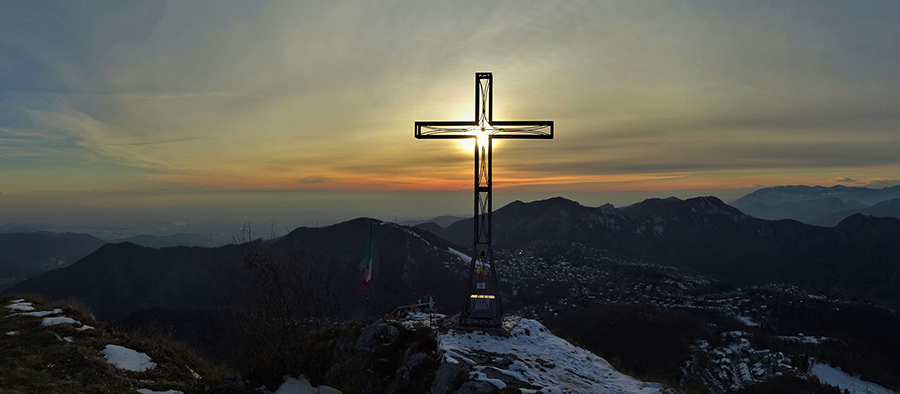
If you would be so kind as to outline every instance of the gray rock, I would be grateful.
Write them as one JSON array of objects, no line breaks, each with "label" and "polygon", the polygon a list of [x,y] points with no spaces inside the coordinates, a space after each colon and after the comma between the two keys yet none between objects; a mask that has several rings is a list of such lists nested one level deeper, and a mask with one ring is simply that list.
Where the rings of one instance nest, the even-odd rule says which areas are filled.
[{"label": "gray rock", "polygon": [[443,363],[437,372],[430,388],[430,394],[449,394],[454,389],[453,385],[459,375],[464,374],[468,379],[468,374],[471,370],[470,366],[462,362],[455,363]]},{"label": "gray rock", "polygon": [[540,358],[536,358],[535,361],[543,367],[547,368],[548,369],[552,369],[556,367],[556,365],[552,362],[544,360]]},{"label": "gray rock", "polygon": [[365,352],[371,351],[374,346],[377,335],[388,325],[380,321],[367,326],[362,329],[356,345],[356,351]]},{"label": "gray rock", "polygon": [[397,327],[381,322],[376,322],[363,328],[356,345],[356,350],[362,352],[368,352],[373,350],[376,344],[380,344],[385,346],[389,346],[395,343],[400,338],[400,331]]},{"label": "gray rock", "polygon": [[342,392],[336,389],[329,386],[324,385],[320,385],[319,387],[318,385],[318,394],[342,394]]},{"label": "gray rock", "polygon": [[356,339],[349,335],[344,335],[335,342],[333,354],[333,359],[338,360],[348,357],[355,352]]},{"label": "gray rock", "polygon": [[491,368],[485,368],[483,371],[488,378],[500,380],[501,381],[508,385],[515,383],[528,383],[526,382],[521,382],[513,377],[505,374],[495,369]]},{"label": "gray rock", "polygon": [[520,358],[517,355],[513,354],[507,354],[503,356],[499,362],[497,362],[497,367],[505,369],[508,369],[508,366],[512,364],[514,362]]},{"label": "gray rock", "polygon": [[495,392],[499,393],[501,391],[491,383],[480,381],[468,381],[458,390],[453,393],[456,394],[486,394]]},{"label": "gray rock", "polygon": [[246,384],[243,380],[241,376],[239,376],[233,380],[229,380],[227,379],[222,382],[224,386],[235,390],[242,391],[246,390]]},{"label": "gray rock", "polygon": [[423,363],[428,359],[428,355],[422,352],[420,352],[413,355],[408,359],[406,364],[397,371],[397,376],[404,381],[409,380],[409,376],[412,370]]},{"label": "gray rock", "polygon": [[400,334],[400,330],[395,326],[391,325],[387,325],[386,332],[382,333],[382,341],[383,339],[382,345],[388,346],[394,344],[399,338]]}]

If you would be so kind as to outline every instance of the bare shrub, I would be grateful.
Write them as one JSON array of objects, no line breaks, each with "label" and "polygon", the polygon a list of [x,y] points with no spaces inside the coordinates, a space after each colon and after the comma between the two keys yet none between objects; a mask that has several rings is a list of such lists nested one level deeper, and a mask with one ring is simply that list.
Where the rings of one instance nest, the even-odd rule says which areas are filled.
[{"label": "bare shrub", "polygon": [[240,241],[240,268],[245,279],[239,293],[242,300],[235,309],[236,324],[245,347],[241,353],[243,368],[248,375],[264,374],[259,379],[280,379],[284,372],[300,362],[299,346],[305,334],[330,323],[339,309],[338,301],[331,284],[333,279],[327,269],[330,262],[314,250],[305,254],[285,242],[275,242],[274,236],[268,240],[252,240],[252,232],[246,225]]}]

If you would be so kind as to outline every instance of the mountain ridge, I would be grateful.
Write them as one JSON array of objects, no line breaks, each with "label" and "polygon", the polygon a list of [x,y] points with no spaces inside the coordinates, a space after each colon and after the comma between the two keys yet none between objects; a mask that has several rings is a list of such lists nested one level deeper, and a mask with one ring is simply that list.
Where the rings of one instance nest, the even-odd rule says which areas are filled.
[{"label": "mountain ridge", "polygon": [[739,198],[730,204],[743,212],[756,218],[772,220],[791,219],[818,226],[833,227],[845,218],[855,213],[862,213],[874,216],[887,217],[900,217],[900,186],[885,187],[880,189],[861,187],[848,187],[839,185],[831,187],[793,185],[795,186],[780,186],[760,189]]},{"label": "mountain ridge", "polygon": [[[55,299],[80,298],[93,309],[102,320],[116,320],[142,308],[161,307],[180,310],[217,307],[243,300],[242,288],[251,280],[241,256],[252,250],[270,254],[275,259],[293,259],[318,266],[328,275],[331,287],[346,306],[346,314],[365,315],[366,295],[358,290],[361,280],[359,265],[371,228],[375,228],[374,235],[381,260],[393,263],[378,265],[375,279],[379,297],[374,307],[379,311],[408,303],[432,290],[445,299],[452,299],[452,290],[462,281],[463,261],[449,250],[450,245],[438,237],[424,231],[368,218],[359,218],[321,228],[300,227],[275,240],[256,240],[238,245],[227,245],[215,248],[187,247],[150,248],[126,242],[106,245],[68,267],[48,272],[10,287],[6,293],[41,293]],[[379,276],[393,278],[379,284]],[[447,305],[449,312],[457,305]]]},{"label": "mountain ridge", "polygon": [[851,187],[840,185],[829,187],[822,186],[788,185],[762,188],[739,198],[730,204],[739,208],[757,201],[770,206],[790,201],[799,201],[823,197],[838,197],[845,201],[852,200],[869,205],[888,199],[900,198],[900,185],[894,186],[888,186],[878,189],[863,187]]},{"label": "mountain ridge", "polygon": [[[890,240],[900,234],[900,220],[853,214],[832,229],[810,225],[794,220],[765,220],[751,217],[713,196],[686,199],[650,199],[620,209],[605,205],[597,208],[586,207],[574,201],[558,198],[525,203],[515,202],[494,211],[493,241],[495,248],[518,249],[541,240],[575,243],[633,258],[645,259],[712,276],[738,286],[775,282],[790,283],[848,296],[876,299],[894,304],[900,303],[900,294],[896,290],[900,282],[900,248]],[[461,245],[472,243],[472,218],[452,224],[442,235],[452,242]]]},{"label": "mountain ridge", "polygon": [[7,286],[49,270],[67,266],[84,257],[103,245],[105,241],[87,234],[73,233],[69,232],[59,233],[44,231],[32,232],[0,233],[0,290]]}]

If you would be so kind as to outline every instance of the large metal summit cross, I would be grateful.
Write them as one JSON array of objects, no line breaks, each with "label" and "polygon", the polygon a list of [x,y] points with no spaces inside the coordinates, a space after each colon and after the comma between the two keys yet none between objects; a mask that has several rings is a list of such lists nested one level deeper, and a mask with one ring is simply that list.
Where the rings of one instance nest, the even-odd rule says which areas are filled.
[{"label": "large metal summit cross", "polygon": [[492,119],[493,96],[492,73],[475,73],[475,120],[470,122],[466,121],[416,121],[415,126],[415,138],[420,139],[461,139],[470,138],[475,140],[474,157],[475,179],[474,188],[474,254],[471,260],[467,291],[460,318],[460,326],[497,327],[502,326],[502,303],[499,295],[498,280],[491,248],[492,232],[492,142],[494,138],[511,139],[553,139],[553,121],[496,121]]}]

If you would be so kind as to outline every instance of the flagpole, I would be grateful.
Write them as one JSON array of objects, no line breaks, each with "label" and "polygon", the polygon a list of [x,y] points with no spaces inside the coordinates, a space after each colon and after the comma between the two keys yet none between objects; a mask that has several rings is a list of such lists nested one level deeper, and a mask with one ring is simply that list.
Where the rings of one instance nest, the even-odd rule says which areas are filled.
[{"label": "flagpole", "polygon": [[372,273],[374,268],[373,265],[373,235],[374,221],[370,222],[369,233],[369,238],[367,244],[366,249],[361,267],[364,265],[366,266],[363,272],[363,284],[359,287],[366,291],[366,297],[365,318],[368,319],[370,306],[370,296],[371,284],[373,277]]}]

